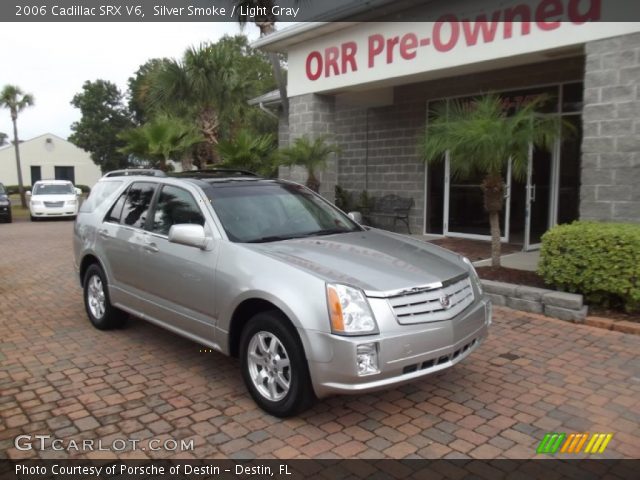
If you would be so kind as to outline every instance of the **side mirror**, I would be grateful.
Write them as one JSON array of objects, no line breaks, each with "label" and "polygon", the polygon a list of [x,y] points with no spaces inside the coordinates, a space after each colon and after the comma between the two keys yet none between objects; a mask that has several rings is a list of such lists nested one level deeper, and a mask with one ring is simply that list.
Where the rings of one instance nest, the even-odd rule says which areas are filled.
[{"label": "side mirror", "polygon": [[360,224],[362,224],[363,220],[361,212],[354,211],[348,213],[349,218]]},{"label": "side mirror", "polygon": [[171,226],[169,231],[168,240],[169,242],[205,249],[207,242],[203,226],[195,224],[178,224]]},{"label": "side mirror", "polygon": [[74,190],[75,190],[75,194],[79,196],[80,195],[82,194],[82,190],[81,189],[76,187]]}]

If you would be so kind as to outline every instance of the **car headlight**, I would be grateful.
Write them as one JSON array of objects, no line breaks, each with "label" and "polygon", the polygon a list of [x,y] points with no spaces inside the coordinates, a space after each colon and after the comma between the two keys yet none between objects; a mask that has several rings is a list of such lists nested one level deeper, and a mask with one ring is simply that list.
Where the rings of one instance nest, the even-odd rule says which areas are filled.
[{"label": "car headlight", "polygon": [[366,298],[364,294],[361,290],[341,284],[327,284],[326,288],[327,294],[327,299],[331,323],[331,329],[334,334],[347,335],[360,335],[377,333],[378,329],[377,325]]},{"label": "car headlight", "polygon": [[484,294],[483,293],[482,285],[480,279],[480,278],[471,261],[466,257],[462,257],[462,260],[468,265],[470,273],[472,278],[475,282],[477,286],[480,295]]},{"label": "car headlight", "polygon": [[0,199],[0,205],[4,206],[8,206],[10,203],[8,199]]},{"label": "car headlight", "polygon": [[75,199],[71,200],[66,201],[66,204],[69,205],[75,205],[77,204],[77,200]]},{"label": "car headlight", "polygon": [[31,205],[36,206],[42,205],[42,201],[35,200],[31,200]]}]

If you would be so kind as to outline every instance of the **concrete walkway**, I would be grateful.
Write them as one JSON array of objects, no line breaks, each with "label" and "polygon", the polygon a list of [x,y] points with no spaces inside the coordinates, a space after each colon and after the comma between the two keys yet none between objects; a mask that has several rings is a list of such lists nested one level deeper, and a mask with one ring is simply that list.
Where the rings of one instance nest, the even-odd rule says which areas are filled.
[{"label": "concrete walkway", "polygon": [[[535,250],[537,251],[518,252],[501,256],[501,265],[504,267],[530,271],[536,271],[540,257],[540,250]],[[491,259],[481,260],[473,263],[476,266],[491,266]]]}]

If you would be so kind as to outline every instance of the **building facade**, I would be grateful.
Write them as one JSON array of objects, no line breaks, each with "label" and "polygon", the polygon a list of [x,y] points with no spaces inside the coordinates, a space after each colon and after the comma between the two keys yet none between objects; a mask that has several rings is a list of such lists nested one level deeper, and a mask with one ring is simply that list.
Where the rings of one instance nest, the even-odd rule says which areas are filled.
[{"label": "building facade", "polygon": [[[38,180],[56,179],[72,181],[75,185],[85,185],[92,187],[102,175],[100,169],[92,160],[89,153],[66,140],[52,134],[44,134],[20,143],[20,152],[22,176],[24,185],[32,185]],[[18,185],[18,180],[15,157],[15,150],[11,144],[0,149],[0,181],[5,185]]]},{"label": "building facade", "polygon": [[[321,23],[294,25],[257,41],[255,47],[288,53],[289,116],[280,123],[280,143],[284,145],[303,135],[330,135],[342,150],[330,163],[321,178],[321,193],[332,200],[336,184],[357,196],[365,189],[371,197],[392,193],[414,198],[410,219],[413,232],[483,239],[489,237],[489,224],[483,207],[480,177],[461,180],[449,175],[448,159],[427,166],[418,151],[419,139],[424,135],[430,110],[438,102],[498,92],[511,107],[543,94],[550,99],[542,113],[561,117],[574,128],[561,131],[552,152],[532,150],[526,178],[515,178],[506,171],[507,194],[502,219],[503,240],[531,249],[539,246],[541,234],[553,225],[580,219],[640,222],[640,106],[640,23],[597,21],[606,17],[605,2],[594,0],[541,0],[496,2],[430,2],[425,8],[435,9],[432,22]],[[280,176],[300,181],[306,179],[303,170],[284,168]]]}]

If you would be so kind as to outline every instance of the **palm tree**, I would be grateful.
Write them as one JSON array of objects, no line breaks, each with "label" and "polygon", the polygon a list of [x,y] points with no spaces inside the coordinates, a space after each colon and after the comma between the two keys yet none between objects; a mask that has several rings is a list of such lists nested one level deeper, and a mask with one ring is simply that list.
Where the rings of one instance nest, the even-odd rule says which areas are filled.
[{"label": "palm tree", "polygon": [[222,159],[222,166],[225,167],[245,169],[268,177],[272,176],[276,173],[277,167],[274,161],[273,154],[275,150],[276,142],[274,135],[268,134],[255,136],[246,130],[240,130],[233,140],[222,140],[218,143],[217,150]]},{"label": "palm tree", "polygon": [[[276,18],[273,14],[273,7],[277,3],[273,0],[235,0],[236,11],[241,11],[239,7],[243,7],[243,11],[247,11],[248,8],[259,7],[261,12],[267,12],[267,14],[254,17],[254,22],[260,31],[260,37],[265,36],[275,31],[275,26]],[[271,62],[275,79],[277,84],[281,100],[283,117],[288,118],[288,101],[286,83],[282,71],[279,55],[274,52],[269,52],[268,56]],[[238,14],[238,21],[242,29],[247,22],[247,16]]]},{"label": "palm tree", "polygon": [[247,80],[240,77],[234,67],[236,52],[224,45],[203,44],[196,48],[188,48],[181,62],[174,59],[166,61],[153,72],[147,97],[152,110],[174,112],[181,116],[193,112],[205,141],[215,162],[214,149],[219,140],[221,126],[229,123],[237,113],[235,107],[246,102],[244,93],[247,85]]},{"label": "palm tree", "polygon": [[492,267],[500,267],[500,229],[499,216],[504,204],[505,183],[503,179],[511,159],[513,177],[520,180],[526,177],[530,147],[534,146],[543,149],[550,149],[558,136],[560,118],[540,115],[535,113],[548,98],[541,96],[510,114],[504,109],[505,101],[497,95],[484,95],[469,102],[458,100],[440,104],[430,112],[429,122],[421,142],[422,157],[429,163],[440,161],[448,151],[451,175],[455,177],[466,178],[479,173],[484,176],[482,184],[484,207],[489,216],[492,246]]},{"label": "palm tree", "polygon": [[320,182],[316,176],[317,170],[323,168],[331,155],[339,153],[339,148],[336,144],[327,144],[328,135],[324,135],[311,140],[306,136],[298,138],[288,147],[281,150],[280,155],[282,159],[282,163],[289,166],[294,165],[302,166],[306,168],[308,175],[306,182],[307,187],[316,192],[319,192]]},{"label": "palm tree", "polygon": [[34,105],[34,97],[30,94],[24,94],[22,90],[17,86],[11,85],[6,85],[0,93],[0,107],[9,108],[13,125],[14,143],[19,191],[21,200],[21,204],[23,208],[27,207],[23,183],[21,168],[17,124],[18,114],[28,107]]},{"label": "palm tree", "polygon": [[167,115],[158,115],[141,127],[123,132],[119,137],[127,142],[126,146],[119,150],[123,153],[131,154],[137,157],[158,162],[160,169],[167,170],[167,161],[180,157],[183,161],[183,169],[190,169],[191,165],[187,160],[188,152],[197,144],[203,141],[203,137],[194,126],[181,119]]}]

